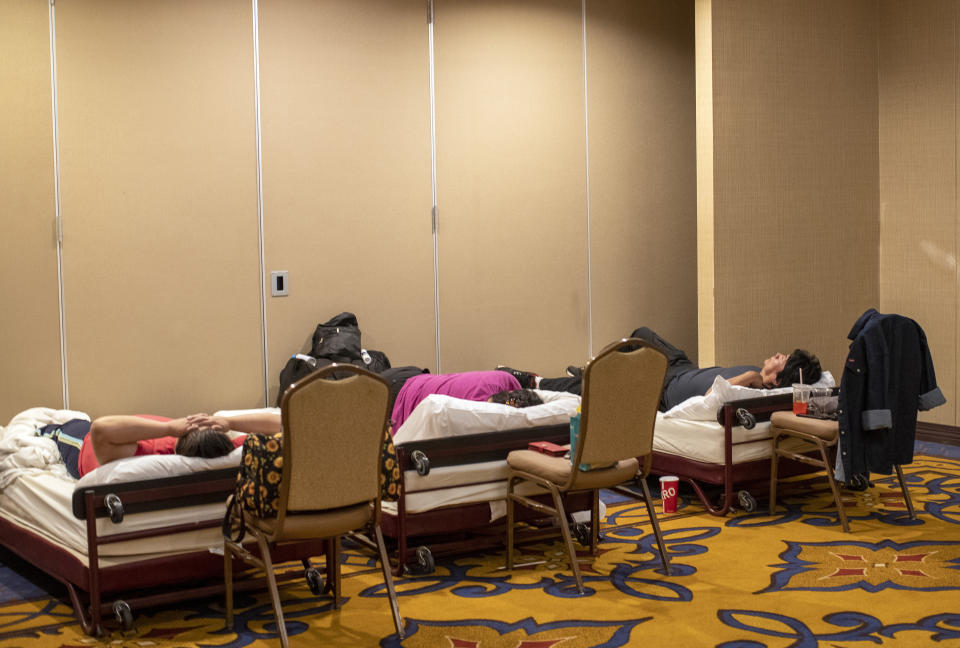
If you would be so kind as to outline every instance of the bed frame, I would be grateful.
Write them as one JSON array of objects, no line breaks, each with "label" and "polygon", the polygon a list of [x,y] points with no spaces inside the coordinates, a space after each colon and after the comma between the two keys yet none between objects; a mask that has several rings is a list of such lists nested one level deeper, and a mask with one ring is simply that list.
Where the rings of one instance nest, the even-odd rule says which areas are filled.
[{"label": "bed frame", "polygon": [[[675,475],[691,485],[700,501],[711,514],[724,517],[738,501],[742,509],[751,512],[756,509],[756,501],[747,489],[735,493],[735,486],[740,485],[744,487],[769,484],[770,474],[770,457],[734,464],[732,455],[734,446],[765,440],[759,439],[735,443],[732,438],[732,428],[741,425],[750,429],[758,422],[768,421],[772,412],[792,409],[792,394],[788,393],[726,402],[717,412],[717,422],[723,428],[724,440],[724,462],[720,464],[707,463],[670,454],[654,451],[651,472],[658,475]],[[801,462],[783,459],[778,472],[784,477],[808,473],[812,469]],[[712,504],[702,483],[722,487],[722,493],[716,506]],[[766,437],[772,443],[772,435]]]},{"label": "bed frame", "polygon": [[[222,524],[222,515],[193,522],[120,533],[99,534],[96,519],[107,518],[118,524],[126,514],[225,501],[236,488],[236,467],[167,478],[95,486],[74,490],[72,504],[74,516],[86,522],[87,560],[36,533],[0,516],[0,544],[64,584],[77,619],[88,636],[104,635],[102,620],[112,612],[125,631],[133,628],[132,605],[147,606],[167,604],[185,599],[213,596],[224,592],[224,556],[207,550],[187,552],[108,566],[100,566],[100,547],[112,543],[217,527]],[[311,556],[326,554],[329,561],[334,552],[325,550],[329,546],[324,540],[310,540],[278,547],[274,555],[276,562],[300,560],[309,571]],[[235,583],[235,590],[265,587],[263,579],[235,567],[241,579]],[[285,573],[286,578],[302,577],[305,573],[299,569]],[[112,604],[102,601],[107,593],[119,596]]]},{"label": "bed frame", "polygon": [[[434,568],[433,556],[457,554],[487,548],[502,547],[505,541],[505,518],[490,522],[490,506],[489,501],[447,506],[415,513],[408,512],[406,506],[406,486],[403,475],[410,470],[426,476],[431,468],[506,459],[510,451],[527,448],[530,441],[548,441],[561,445],[569,444],[569,424],[554,425],[424,440],[398,444],[396,448],[401,474],[401,495],[398,501],[396,515],[384,510],[381,524],[384,535],[397,543],[393,553],[394,571],[399,576],[405,571],[416,573],[430,573]],[[517,537],[519,541],[535,541],[559,534],[558,528],[537,528],[541,516],[529,509],[517,509],[517,520],[531,523],[530,527]],[[591,503],[588,492],[565,495],[564,505],[568,511],[589,510]],[[443,487],[449,488],[492,483],[503,479],[492,479]],[[574,526],[578,537],[586,530]],[[545,494],[542,501],[549,502],[550,494]],[[440,488],[416,491],[444,490]]]}]

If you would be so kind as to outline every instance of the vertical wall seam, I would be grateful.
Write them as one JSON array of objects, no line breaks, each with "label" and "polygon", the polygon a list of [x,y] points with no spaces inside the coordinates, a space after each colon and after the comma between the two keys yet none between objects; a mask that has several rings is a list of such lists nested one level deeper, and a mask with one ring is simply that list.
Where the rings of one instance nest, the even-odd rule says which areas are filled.
[{"label": "vertical wall seam", "polygon": [[[953,25],[953,197],[953,247],[954,269],[954,294],[957,299],[955,306],[957,316],[953,321],[954,358],[953,363],[955,373],[960,365],[960,315],[960,269],[955,262],[960,254],[960,242],[957,238],[960,232],[957,222],[960,218],[960,197],[958,193],[960,189],[957,176],[960,172],[957,147],[960,136],[959,125],[957,119],[957,104],[960,99],[960,50],[957,43],[957,37],[960,32],[957,27],[960,22],[960,13],[954,4]],[[954,409],[953,422],[955,426],[960,425],[960,406]],[[954,373],[954,391],[960,391],[957,387],[957,377]]]},{"label": "vertical wall seam", "polygon": [[62,399],[64,409],[70,409],[66,341],[66,321],[64,297],[63,264],[63,239],[60,178],[59,121],[58,89],[57,84],[55,6],[54,0],[49,1],[49,22],[52,118],[55,215],[57,254],[57,270],[60,340]]},{"label": "vertical wall seam", "polygon": [[440,342],[440,306],[439,283],[439,219],[437,189],[436,121],[435,98],[435,60],[434,37],[434,0],[428,0],[428,35],[430,138],[432,201],[431,215],[432,225],[433,248],[434,294],[435,320],[435,354],[437,372],[442,373]]},{"label": "vertical wall seam", "polygon": [[587,52],[586,0],[581,0],[582,26],[582,45],[584,108],[585,178],[585,207],[586,229],[587,266],[587,358],[593,358],[592,299],[592,260],[591,219],[590,170],[589,111]]},{"label": "vertical wall seam", "polygon": [[258,0],[252,0],[252,13],[254,72],[255,129],[256,145],[257,201],[258,237],[260,273],[261,333],[263,369],[264,406],[269,406],[269,377],[268,373],[269,363],[267,335],[266,290],[266,280],[263,205],[262,161],[260,68]]}]

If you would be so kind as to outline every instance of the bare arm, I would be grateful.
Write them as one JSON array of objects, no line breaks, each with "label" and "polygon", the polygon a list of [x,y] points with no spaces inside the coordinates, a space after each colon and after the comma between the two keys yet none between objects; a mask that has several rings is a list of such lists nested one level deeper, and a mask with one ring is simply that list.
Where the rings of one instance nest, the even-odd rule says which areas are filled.
[{"label": "bare arm", "polygon": [[225,432],[230,430],[250,434],[261,434],[268,435],[277,434],[282,431],[281,416],[277,414],[266,412],[259,412],[247,414],[234,415],[228,417],[203,414],[194,414],[186,418],[187,430],[199,429],[208,427],[221,430]]},{"label": "bare arm", "polygon": [[187,432],[187,419],[183,418],[166,421],[159,421],[135,416],[116,415],[101,417],[92,422],[89,434],[97,460],[101,465],[118,459],[135,456],[137,443],[142,440],[171,436],[178,438]]},{"label": "bare arm", "polygon": [[[764,388],[762,376],[758,371],[747,371],[734,377],[727,379],[728,383],[733,385],[756,388]],[[712,391],[712,387],[705,392],[708,394]]]},{"label": "bare arm", "polygon": [[747,387],[758,388],[763,388],[763,380],[760,372],[754,371],[747,371],[732,378],[728,379],[729,384]]}]

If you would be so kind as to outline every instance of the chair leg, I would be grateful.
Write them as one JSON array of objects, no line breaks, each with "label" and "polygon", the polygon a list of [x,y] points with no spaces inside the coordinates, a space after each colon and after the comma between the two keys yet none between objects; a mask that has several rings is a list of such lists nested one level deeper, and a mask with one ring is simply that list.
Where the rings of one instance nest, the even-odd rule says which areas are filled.
[{"label": "chair leg", "polygon": [[584,589],[578,563],[573,544],[569,526],[562,500],[562,496],[557,489],[551,484],[550,489],[557,515],[558,521],[564,542],[566,546],[569,559],[579,594],[584,594]]},{"label": "chair leg", "polygon": [[327,553],[326,563],[327,575],[327,586],[333,597],[333,605],[334,609],[340,609],[342,589],[340,561],[341,555],[341,547],[340,536],[327,539],[325,549]]},{"label": "chair leg", "polygon": [[[400,640],[404,640],[404,624],[399,612],[396,593],[394,585],[390,563],[380,525],[375,523],[374,527],[381,565],[387,590],[395,627]],[[336,572],[339,580],[339,566]]]},{"label": "chair leg", "polygon": [[281,644],[283,648],[289,648],[289,643],[282,612],[278,588],[270,553],[270,549],[266,541],[263,537],[258,535],[257,539],[261,554],[268,583],[275,613],[276,621],[281,640]]},{"label": "chair leg", "polygon": [[506,502],[507,511],[506,530],[506,570],[512,570],[514,562],[513,557],[514,527],[514,503],[513,496],[514,480],[511,476],[508,480],[508,488]]},{"label": "chair leg", "polygon": [[228,542],[224,542],[224,569],[225,591],[225,624],[227,630],[233,630],[233,584],[232,563],[233,553],[232,548]]},{"label": "chair leg", "polygon": [[599,490],[594,490],[591,503],[590,538],[590,542],[589,546],[591,555],[595,555],[597,550],[600,521],[599,520]]},{"label": "chair leg", "polygon": [[669,561],[666,549],[658,519],[648,486],[645,479],[639,479],[645,502],[654,532],[665,573],[668,577],[671,576]]},{"label": "chair leg", "polygon": [[901,465],[898,464],[894,466],[909,514],[910,520],[915,520],[916,516],[911,497],[908,491],[904,478]]},{"label": "chair leg", "polygon": [[774,515],[777,492],[777,487],[779,454],[778,450],[780,435],[775,435],[772,442],[771,468],[770,477],[769,515]]},{"label": "chair leg", "polygon": [[839,518],[844,532],[849,534],[849,526],[844,507],[841,500],[839,488],[834,477],[833,470],[828,459],[828,454],[824,445],[818,441],[817,444],[820,454],[823,460],[825,472],[832,492],[835,504],[837,508]]}]

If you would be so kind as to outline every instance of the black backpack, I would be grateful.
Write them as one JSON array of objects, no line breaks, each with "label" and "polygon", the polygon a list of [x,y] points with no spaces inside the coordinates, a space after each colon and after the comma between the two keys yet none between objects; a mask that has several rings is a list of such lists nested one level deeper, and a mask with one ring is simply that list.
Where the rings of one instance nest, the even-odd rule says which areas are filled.
[{"label": "black backpack", "polygon": [[310,355],[319,358],[325,358],[337,362],[347,362],[362,361],[361,334],[356,316],[352,313],[344,312],[324,323],[318,324],[313,334],[311,351]]},{"label": "black backpack", "polygon": [[[319,358],[305,354],[296,354],[289,359],[280,374],[279,382],[280,386],[275,406],[279,407],[284,391],[300,379],[321,368],[333,363],[333,360],[326,358]],[[373,350],[361,350],[361,358],[348,363],[356,365],[378,374],[391,368],[389,359],[384,352]],[[352,374],[346,373],[340,374],[336,371],[332,377],[337,380]],[[365,362],[368,357],[369,363]]]}]

